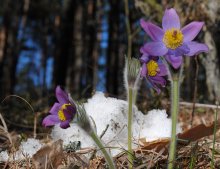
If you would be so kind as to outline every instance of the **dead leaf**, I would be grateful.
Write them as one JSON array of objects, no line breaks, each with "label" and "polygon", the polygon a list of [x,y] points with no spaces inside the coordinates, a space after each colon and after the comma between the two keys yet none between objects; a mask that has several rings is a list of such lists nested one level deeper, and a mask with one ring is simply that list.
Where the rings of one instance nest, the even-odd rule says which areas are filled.
[{"label": "dead leaf", "polygon": [[[179,145],[187,144],[192,141],[196,141],[204,137],[209,136],[213,134],[214,126],[214,122],[212,122],[212,124],[207,126],[203,124],[198,125],[184,132],[177,135],[178,139],[182,139],[178,141],[178,145]],[[154,149],[157,152],[161,151],[160,150],[168,145],[170,141],[170,139],[168,138],[159,139],[151,142],[147,142],[146,139],[147,138],[142,138],[140,139],[139,140],[139,144],[140,142],[141,149],[150,150]],[[217,131],[220,127],[220,118],[217,122]],[[184,141],[180,141],[182,140],[186,140],[186,142]]]},{"label": "dead leaf", "polygon": [[103,157],[98,157],[94,158],[94,159],[90,161],[89,168],[90,169],[99,169],[103,168],[105,162]]},{"label": "dead leaf", "polygon": [[44,168],[50,169],[54,169],[58,168],[58,166],[62,163],[63,155],[63,150],[62,146],[63,142],[62,140],[58,140],[58,141],[50,143],[41,148],[36,154],[34,154],[32,159],[35,167],[35,169],[46,169]]},{"label": "dead leaf", "polygon": [[147,142],[145,138],[143,138],[138,141],[140,141],[140,145],[144,147],[141,148],[146,150],[150,150],[154,149],[157,153],[158,152],[163,148],[167,146],[166,145],[169,143],[170,139],[168,138],[159,139],[154,141],[148,142]]},{"label": "dead leaf", "polygon": [[[212,122],[212,124],[207,126],[203,124],[198,125],[188,130],[187,130],[184,132],[177,135],[179,139],[181,139],[191,141],[195,141],[202,138],[206,136],[209,136],[213,134],[214,128],[214,122]],[[217,129],[219,129],[220,125],[220,118],[217,122]]]}]

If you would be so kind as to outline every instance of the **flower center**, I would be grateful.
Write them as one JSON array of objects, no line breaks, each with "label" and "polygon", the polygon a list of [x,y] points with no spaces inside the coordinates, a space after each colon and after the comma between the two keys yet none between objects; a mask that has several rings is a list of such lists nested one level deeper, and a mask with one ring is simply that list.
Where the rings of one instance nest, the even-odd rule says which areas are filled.
[{"label": "flower center", "polygon": [[158,63],[156,61],[152,60],[150,60],[147,64],[146,66],[148,71],[148,76],[156,76],[157,72],[159,69]]},{"label": "flower center", "polygon": [[174,28],[170,28],[172,29],[168,29],[165,33],[163,39],[163,41],[167,48],[173,49],[173,50],[182,45],[184,36],[183,35],[181,31],[181,30]]},{"label": "flower center", "polygon": [[64,111],[67,107],[68,106],[71,104],[63,104],[58,112],[58,116],[61,121],[65,121],[66,119],[64,112]]}]

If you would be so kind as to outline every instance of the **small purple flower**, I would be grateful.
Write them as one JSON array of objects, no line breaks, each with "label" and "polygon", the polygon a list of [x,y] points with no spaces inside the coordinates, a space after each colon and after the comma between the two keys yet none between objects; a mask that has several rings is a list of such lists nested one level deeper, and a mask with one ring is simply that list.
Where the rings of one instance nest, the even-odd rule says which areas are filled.
[{"label": "small purple flower", "polygon": [[[157,56],[151,56],[145,53],[144,53],[140,59],[140,60],[142,64],[141,73],[141,77],[145,77],[157,92],[158,93],[160,93],[160,87],[165,87],[166,83],[165,76],[167,75],[167,71],[166,67],[163,63],[159,63],[159,57]],[[141,52],[143,53],[142,49]]]},{"label": "small purple flower", "polygon": [[208,52],[208,46],[202,43],[197,43],[196,41],[192,41],[197,35],[200,31],[201,30],[204,23],[202,22],[198,22],[196,21],[192,22],[181,29],[180,25],[180,21],[179,17],[176,12],[175,9],[171,8],[166,10],[162,20],[162,29],[159,27],[149,22],[147,22],[142,19],[140,23],[142,27],[145,31],[151,38],[153,42],[146,43],[142,48],[143,51],[153,56],[162,56],[164,55],[167,61],[175,68],[179,68],[182,63],[182,55],[191,56],[198,54],[202,52]]},{"label": "small purple flower", "polygon": [[56,97],[59,103],[55,102],[53,106],[49,111],[51,114],[44,118],[42,125],[46,127],[48,126],[52,126],[60,123],[60,127],[64,129],[68,128],[70,125],[69,123],[71,122],[77,112],[76,107],[72,100],[65,91],[64,91],[59,87],[61,86],[57,86],[56,89]]}]

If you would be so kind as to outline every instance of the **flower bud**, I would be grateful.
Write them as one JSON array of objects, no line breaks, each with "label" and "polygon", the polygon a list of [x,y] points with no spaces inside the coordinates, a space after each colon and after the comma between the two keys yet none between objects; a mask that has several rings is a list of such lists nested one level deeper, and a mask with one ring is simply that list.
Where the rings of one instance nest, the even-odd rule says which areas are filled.
[{"label": "flower bud", "polygon": [[125,86],[127,89],[130,88],[137,89],[138,87],[138,83],[140,79],[140,62],[139,60],[135,58],[125,57],[125,63],[124,76]]}]

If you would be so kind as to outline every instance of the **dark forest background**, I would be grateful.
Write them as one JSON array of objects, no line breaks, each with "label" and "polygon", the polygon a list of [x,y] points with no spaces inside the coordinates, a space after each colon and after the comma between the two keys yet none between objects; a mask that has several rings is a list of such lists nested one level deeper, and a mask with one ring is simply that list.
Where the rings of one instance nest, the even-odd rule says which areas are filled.
[{"label": "dark forest background", "polygon": [[[18,95],[22,97],[31,104],[36,112],[42,111],[54,102],[54,91],[56,84],[65,87],[76,99],[89,98],[96,90],[104,92],[111,96],[125,98],[125,90],[123,84],[123,78],[124,56],[130,53],[134,57],[140,57],[139,48],[149,39],[139,25],[139,19],[144,18],[154,22],[160,24],[165,9],[169,7],[174,7],[178,12],[181,18],[182,26],[194,20],[204,21],[205,25],[197,40],[206,43],[209,47],[211,51],[207,54],[202,54],[194,58],[185,58],[182,94],[181,95],[182,100],[206,103],[214,103],[220,95],[219,55],[220,45],[220,5],[218,0],[186,0],[180,1],[174,0],[170,1],[166,0],[0,0],[0,99],[2,100],[7,97],[1,104],[2,112],[13,114],[13,122],[23,124],[23,122],[16,121],[26,113],[31,111],[27,105],[17,98],[12,97],[8,98],[11,95]],[[169,98],[169,86],[159,96],[151,89],[147,88],[147,84],[143,82],[139,92],[140,98],[139,102],[143,105],[160,105],[161,101]],[[25,120],[24,124],[28,124],[30,120]],[[16,114],[19,115],[16,119]]]}]

